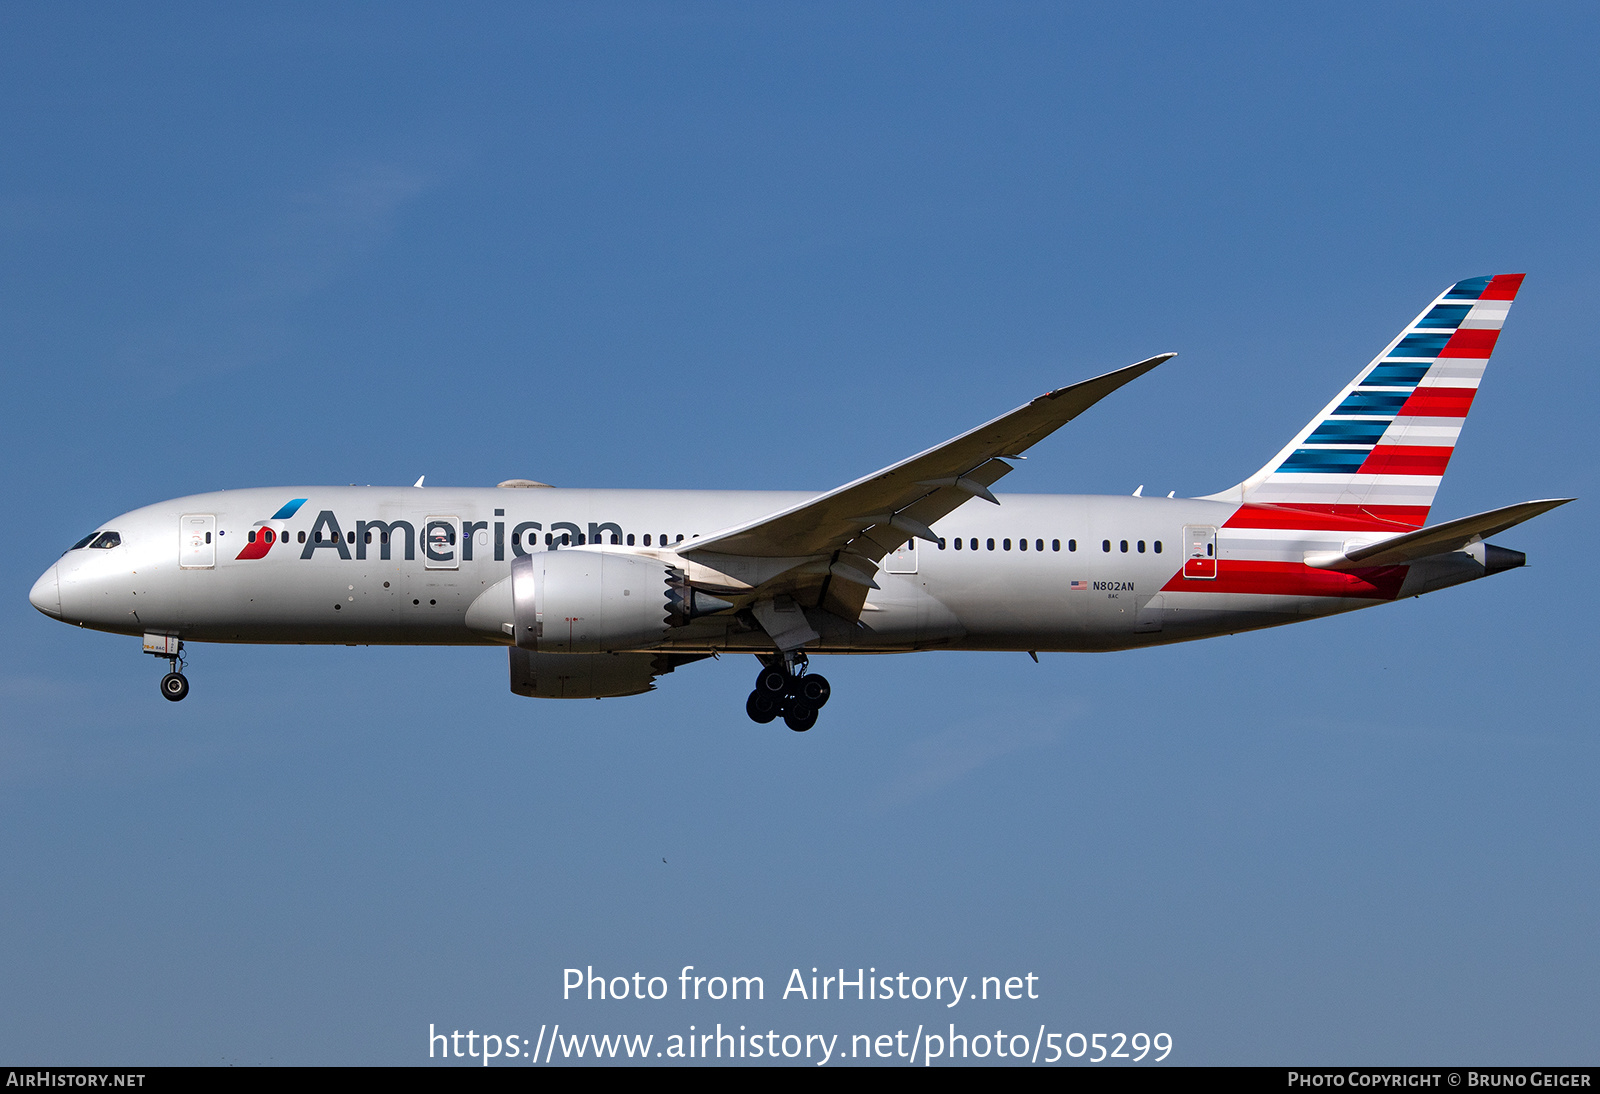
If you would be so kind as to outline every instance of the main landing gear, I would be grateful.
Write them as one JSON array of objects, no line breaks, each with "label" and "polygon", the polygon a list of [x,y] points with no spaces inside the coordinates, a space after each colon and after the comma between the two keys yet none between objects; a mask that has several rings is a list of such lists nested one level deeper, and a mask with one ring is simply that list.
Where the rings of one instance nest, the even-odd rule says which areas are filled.
[{"label": "main landing gear", "polygon": [[832,692],[828,682],[821,674],[806,674],[807,661],[804,654],[793,654],[780,657],[761,657],[763,667],[757,678],[755,688],[747,699],[746,711],[751,720],[766,725],[781,715],[791,731],[806,732],[816,723],[819,709],[826,704]]}]

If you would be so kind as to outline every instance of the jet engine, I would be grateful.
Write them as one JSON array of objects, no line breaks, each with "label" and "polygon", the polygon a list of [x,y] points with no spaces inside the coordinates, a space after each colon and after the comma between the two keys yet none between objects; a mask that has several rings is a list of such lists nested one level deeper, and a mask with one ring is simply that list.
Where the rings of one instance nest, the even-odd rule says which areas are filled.
[{"label": "jet engine", "polygon": [[646,556],[579,549],[535,552],[514,560],[510,576],[481,594],[469,609],[465,621],[468,629],[524,649],[548,653],[586,654],[646,648],[661,643],[671,628],[684,625],[694,618],[733,607],[730,603],[687,586],[680,571],[660,560]]}]

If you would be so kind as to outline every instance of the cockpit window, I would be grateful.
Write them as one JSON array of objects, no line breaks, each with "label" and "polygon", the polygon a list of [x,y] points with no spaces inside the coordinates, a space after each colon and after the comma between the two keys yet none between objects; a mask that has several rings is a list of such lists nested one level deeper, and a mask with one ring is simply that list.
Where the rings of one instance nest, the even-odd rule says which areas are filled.
[{"label": "cockpit window", "polygon": [[97,533],[92,532],[78,541],[69,548],[69,550],[75,550],[82,549],[88,546],[92,540],[96,537]]},{"label": "cockpit window", "polygon": [[121,542],[120,535],[114,531],[107,531],[101,533],[89,546],[94,549],[109,549],[119,546]]}]

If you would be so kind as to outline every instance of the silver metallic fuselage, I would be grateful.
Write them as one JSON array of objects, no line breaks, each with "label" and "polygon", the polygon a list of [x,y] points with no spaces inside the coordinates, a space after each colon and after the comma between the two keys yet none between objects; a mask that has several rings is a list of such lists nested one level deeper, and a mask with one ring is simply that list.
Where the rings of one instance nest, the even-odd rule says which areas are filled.
[{"label": "silver metallic fuselage", "polygon": [[[492,645],[494,640],[465,626],[468,608],[479,595],[509,575],[512,558],[526,550],[617,550],[674,560],[676,545],[791,506],[813,495],[785,492],[316,487],[243,489],[192,496],[134,510],[102,525],[122,537],[114,549],[71,549],[35,584],[31,601],[45,613],[85,627],[126,634],[167,633],[191,642]],[[1208,500],[1068,495],[1001,495],[999,507],[974,499],[936,524],[945,548],[924,542],[886,562],[856,624],[825,629],[811,652],[885,652],[925,648],[1056,651],[1107,650],[1191,639],[1345,611],[1484,575],[1480,561],[1460,552],[1444,563],[1410,567],[1389,596],[1361,597],[1229,591],[1207,582],[1184,583],[1182,540],[1187,525],[1217,528],[1218,563],[1273,556],[1297,567],[1305,552],[1340,549],[1341,534],[1311,532],[1263,543],[1248,530],[1225,527],[1238,505]],[[675,630],[652,649],[687,652],[772,649],[767,636],[731,617],[712,616]],[[209,568],[180,566],[180,521],[193,514],[214,516],[214,558]],[[435,561],[422,541],[428,521],[450,523],[462,542],[440,543]],[[240,558],[251,536],[272,529],[275,543],[259,558]],[[287,499],[307,500],[288,519],[271,519]],[[404,527],[386,545],[372,527]]]}]

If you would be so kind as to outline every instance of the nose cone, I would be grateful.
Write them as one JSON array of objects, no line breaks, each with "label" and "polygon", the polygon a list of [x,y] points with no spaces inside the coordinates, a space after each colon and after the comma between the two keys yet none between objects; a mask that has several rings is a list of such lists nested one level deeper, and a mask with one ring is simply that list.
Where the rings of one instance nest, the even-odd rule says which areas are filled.
[{"label": "nose cone", "polygon": [[61,611],[58,574],[57,566],[53,565],[34,583],[29,596],[30,603],[41,612],[54,618],[61,619]]}]

